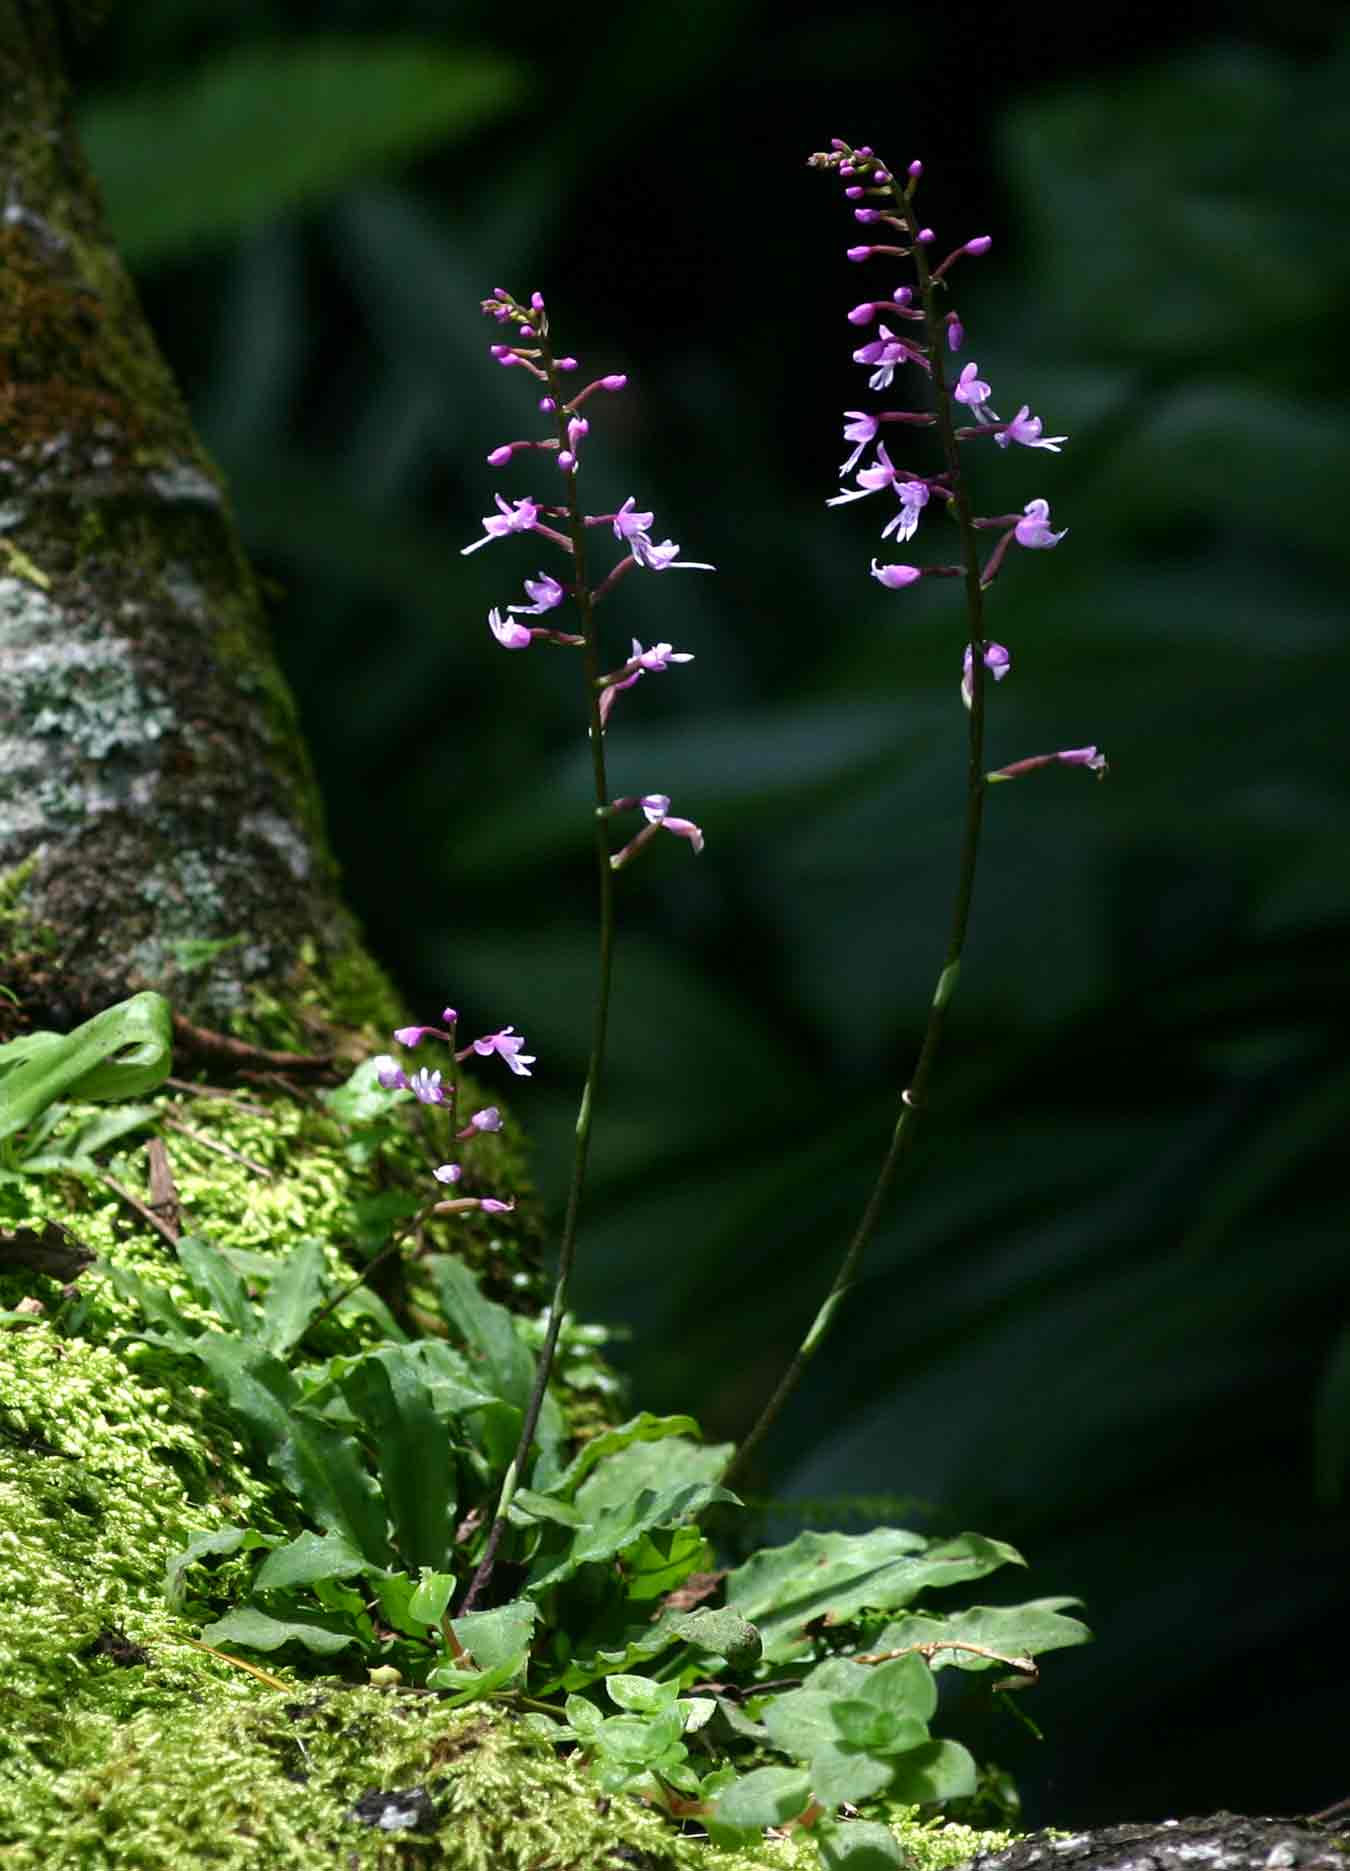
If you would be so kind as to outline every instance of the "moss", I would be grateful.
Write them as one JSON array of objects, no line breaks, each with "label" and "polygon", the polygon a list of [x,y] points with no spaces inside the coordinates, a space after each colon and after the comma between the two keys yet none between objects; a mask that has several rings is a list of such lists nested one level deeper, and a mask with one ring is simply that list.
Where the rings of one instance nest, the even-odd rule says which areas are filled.
[{"label": "moss", "polygon": [[[73,1871],[116,1866],[172,1871],[186,1864],[316,1871],[342,1866],[465,1871],[580,1871],[627,1862],[655,1871],[815,1871],[811,1842],[772,1842],[729,1854],[683,1836],[634,1798],[598,1799],[584,1772],[498,1707],[447,1711],[434,1697],[307,1679],[268,1659],[268,1674],[294,1685],[283,1692],[193,1643],[196,1625],[167,1609],[162,1588],[166,1564],[192,1533],[246,1522],[267,1531],[294,1530],[291,1502],[252,1461],[223,1405],[195,1380],[195,1364],[125,1337],[141,1320],[102,1277],[85,1275],[77,1295],[34,1273],[0,1276],[0,1309],[35,1294],[48,1308],[33,1324],[0,1332],[0,1866]],[[425,1171],[411,1137],[372,1158],[321,1107],[284,1100],[264,1108],[196,1092],[159,1098],[185,1226],[237,1251],[282,1253],[304,1235],[324,1241],[333,1268],[350,1267],[377,1237],[372,1203]],[[186,1318],[207,1317],[166,1247],[110,1189],[64,1177],[0,1183],[0,1226],[57,1217],[93,1252],[167,1285]],[[533,1311],[543,1296],[526,1244],[464,1227],[455,1244],[496,1292]],[[898,1828],[913,1864],[938,1871],[1005,1842],[1004,1836],[909,1823]],[[584,1435],[604,1418],[593,1344],[579,1331],[574,1364],[590,1387],[568,1397],[572,1427]],[[366,1795],[417,1793],[426,1828],[384,1832],[357,1812]],[[141,1192],[143,1155],[130,1147],[108,1166],[123,1187]],[[368,1319],[331,1319],[332,1350],[371,1338]],[[216,1571],[212,1591],[227,1593],[248,1562],[235,1558]],[[497,1175],[520,1169],[508,1145],[493,1136]]]}]

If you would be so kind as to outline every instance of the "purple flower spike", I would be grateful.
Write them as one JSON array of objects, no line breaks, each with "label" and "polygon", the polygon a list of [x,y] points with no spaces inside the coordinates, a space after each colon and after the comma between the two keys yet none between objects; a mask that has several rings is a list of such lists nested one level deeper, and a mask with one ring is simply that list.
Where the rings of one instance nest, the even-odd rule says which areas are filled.
[{"label": "purple flower spike", "polygon": [[600,380],[600,387],[609,392],[615,392],[623,390],[627,385],[628,379],[627,375],[622,373],[614,373],[604,377]]},{"label": "purple flower spike", "polygon": [[874,559],[871,566],[871,574],[886,588],[896,590],[906,588],[919,580],[922,576],[921,568],[906,564],[879,565]]},{"label": "purple flower spike", "polygon": [[1095,772],[1105,772],[1107,765],[1106,760],[1095,745],[1080,748],[1060,751],[1054,757],[1059,763],[1084,766]]},{"label": "purple flower spike", "polygon": [[499,1132],[502,1127],[502,1121],[498,1107],[486,1107],[474,1113],[469,1121],[472,1129],[479,1132]]},{"label": "purple flower spike", "polygon": [[419,1102],[431,1105],[441,1105],[450,1102],[450,1097],[442,1085],[442,1075],[440,1071],[431,1072],[423,1068],[412,1075],[408,1085]]},{"label": "purple flower spike", "polygon": [[458,1020],[458,1013],[456,1009],[447,1006],[443,1011],[441,1017],[444,1024],[447,1028],[453,1029]]},{"label": "purple flower spike", "polygon": [[911,179],[917,179],[923,174],[923,162],[917,159],[908,164],[907,173]]},{"label": "purple flower spike", "polygon": [[512,1212],[515,1206],[514,1200],[501,1200],[489,1197],[481,1199],[477,1205],[484,1213],[493,1214]]},{"label": "purple flower spike", "polygon": [[530,648],[534,639],[530,629],[503,615],[496,607],[489,611],[488,621],[492,634],[503,648],[514,651]]},{"label": "purple flower spike", "polygon": [[949,352],[956,353],[961,350],[965,337],[964,328],[957,313],[952,312],[947,315],[946,326],[946,333]]},{"label": "purple flower spike", "polygon": [[1066,534],[1067,528],[1057,532],[1051,530],[1049,522],[1049,506],[1046,500],[1037,498],[1027,503],[1024,509],[1024,518],[1016,524],[1015,533],[1018,543],[1027,548],[1053,548]]},{"label": "purple flower spike", "polygon": [[875,223],[880,220],[881,216],[878,210],[870,208],[853,209],[854,218],[860,223],[865,224]]},{"label": "purple flower spike", "polygon": [[448,1163],[441,1165],[434,1169],[433,1174],[436,1179],[444,1184],[453,1185],[461,1179],[462,1169],[459,1164]]},{"label": "purple flower spike", "polygon": [[513,1025],[472,1042],[471,1050],[485,1058],[495,1053],[501,1057],[513,1074],[521,1076],[532,1076],[529,1067],[537,1061],[537,1056],[523,1054],[524,1038],[516,1034]]},{"label": "purple flower spike", "polygon": [[863,246],[859,245],[846,250],[846,256],[851,262],[858,263],[866,260],[872,256],[874,249],[870,246]]},{"label": "purple flower spike", "polygon": [[965,243],[962,251],[966,254],[974,256],[981,256],[989,252],[993,244],[991,236],[981,236],[973,238]]},{"label": "purple flower spike", "polygon": [[495,467],[501,467],[507,465],[511,461],[513,453],[512,445],[504,444],[490,452],[486,458],[488,465]]},{"label": "purple flower spike", "polygon": [[409,1089],[409,1081],[404,1071],[390,1055],[382,1055],[373,1060],[377,1081],[383,1089],[391,1091]]}]

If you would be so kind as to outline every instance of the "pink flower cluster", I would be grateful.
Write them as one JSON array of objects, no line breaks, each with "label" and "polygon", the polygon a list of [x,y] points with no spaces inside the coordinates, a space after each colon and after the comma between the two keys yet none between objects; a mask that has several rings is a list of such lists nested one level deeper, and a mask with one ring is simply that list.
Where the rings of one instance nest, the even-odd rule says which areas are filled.
[{"label": "pink flower cluster", "polygon": [[[412,1025],[397,1029],[392,1036],[401,1047],[414,1050],[430,1037],[449,1046],[454,1064],[461,1063],[472,1055],[500,1057],[514,1075],[529,1076],[537,1057],[524,1052],[525,1041],[511,1025],[475,1040],[463,1048],[455,1049],[456,1010],[448,1006],[442,1011],[442,1026]],[[445,1072],[421,1067],[409,1074],[392,1055],[380,1055],[373,1062],[378,1083],[387,1091],[410,1091],[418,1102],[430,1106],[452,1107],[457,1095],[457,1085],[445,1082]],[[498,1108],[494,1105],[475,1110],[463,1127],[454,1133],[457,1142],[468,1142],[485,1133],[501,1131],[502,1121]],[[491,1214],[509,1212],[515,1205],[512,1199],[462,1197],[436,1205],[436,1213],[460,1212],[478,1209]],[[462,1165],[448,1162],[437,1167],[432,1174],[443,1184],[455,1185],[463,1175]]]},{"label": "pink flower cluster", "polygon": [[[847,259],[858,264],[876,258],[914,261],[918,287],[900,286],[887,298],[870,298],[852,307],[846,318],[854,328],[876,325],[877,334],[851,353],[855,362],[868,370],[868,387],[875,392],[891,392],[906,365],[914,365],[936,386],[944,416],[948,466],[929,476],[896,466],[881,435],[885,423],[932,429],[940,418],[926,407],[844,411],[844,441],[852,447],[839,472],[855,479],[825,504],[837,507],[890,491],[898,505],[882,527],[881,537],[903,544],[915,538],[927,509],[955,501],[965,515],[963,491],[952,466],[952,446],[992,437],[1000,449],[1017,446],[1058,453],[1068,437],[1044,435],[1042,421],[1023,403],[1011,420],[1003,420],[990,404],[993,392],[974,361],[965,363],[950,387],[943,376],[942,351],[959,352],[965,343],[964,325],[955,309],[938,310],[938,294],[948,291],[948,274],[961,257],[982,257],[994,244],[987,234],[969,238],[932,266],[926,251],[937,239],[932,229],[921,225],[912,206],[924,165],[915,160],[901,180],[866,145],[855,149],[836,138],[829,150],[810,157],[810,165],[839,175],[856,222],[882,230],[879,241],[848,248]],[[1030,550],[1054,549],[1067,534],[1052,527],[1048,501],[1038,496],[1017,513],[971,518],[970,525],[1000,532],[979,573],[980,590],[988,591],[1013,545]],[[873,558],[870,573],[887,590],[903,590],[928,577],[965,578],[963,564],[880,563]],[[1107,766],[1094,747],[1040,757],[989,776],[1003,779],[1055,761],[1087,766],[1100,776]],[[1011,672],[1011,656],[1004,645],[987,640],[980,647],[980,661],[997,684]],[[973,705],[975,648],[966,645],[960,691],[967,710]]]},{"label": "pink flower cluster", "polygon": [[[505,467],[520,452],[545,451],[568,480],[566,504],[550,504],[527,497],[513,501],[494,495],[497,512],[483,517],[483,536],[461,550],[464,556],[511,534],[535,534],[576,561],[578,547],[564,529],[569,523],[589,528],[608,526],[625,551],[595,588],[564,582],[543,571],[523,581],[527,602],[489,609],[488,622],[492,636],[505,650],[528,650],[537,640],[585,650],[592,648],[585,630],[567,631],[549,624],[518,621],[554,614],[570,599],[582,606],[584,625],[600,601],[635,567],[658,573],[672,569],[713,571],[713,565],[682,559],[677,542],[653,540],[654,513],[640,510],[633,495],[612,513],[584,514],[577,508],[574,489],[591,420],[580,412],[595,394],[621,392],[628,383],[624,373],[596,377],[569,398],[562,395],[562,376],[578,370],[575,357],[555,355],[550,344],[548,311],[542,294],[535,291],[526,306],[498,287],[482,304],[483,312],[511,331],[511,341],[491,344],[490,353],[502,367],[521,369],[545,388],[538,407],[554,428],[553,434],[501,443],[486,456],[492,467]],[[693,655],[662,642],[647,648],[632,638],[632,653],[622,664],[597,679],[599,732],[605,733],[617,696],[647,676],[693,660]],[[655,822],[688,837],[695,852],[702,848],[702,834],[687,821],[666,816]],[[647,841],[642,832],[612,861],[616,869]],[[614,801],[609,811],[625,810],[634,801]]]}]

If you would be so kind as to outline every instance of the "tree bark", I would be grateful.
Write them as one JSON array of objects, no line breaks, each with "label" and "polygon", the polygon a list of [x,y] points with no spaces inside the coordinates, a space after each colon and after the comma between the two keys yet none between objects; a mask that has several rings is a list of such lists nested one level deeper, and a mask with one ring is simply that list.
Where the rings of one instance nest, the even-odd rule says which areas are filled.
[{"label": "tree bark", "polygon": [[319,1052],[340,1047],[342,1027],[389,1022],[392,998],[344,908],[292,699],[272,655],[256,586],[241,551],[219,475],[204,452],[104,226],[99,194],[72,129],[55,0],[0,0],[0,975],[24,1009],[0,996],[0,1040],[27,1024],[67,1027],[140,987],[163,990],[191,1029],[223,1029],[262,1045]]}]

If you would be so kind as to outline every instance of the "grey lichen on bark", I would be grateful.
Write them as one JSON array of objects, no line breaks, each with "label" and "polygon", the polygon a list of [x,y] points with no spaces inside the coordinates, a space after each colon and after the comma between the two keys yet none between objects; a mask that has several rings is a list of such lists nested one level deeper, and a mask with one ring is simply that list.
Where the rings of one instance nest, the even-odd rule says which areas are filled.
[{"label": "grey lichen on bark", "polygon": [[291,696],[272,655],[256,585],[239,546],[222,481],[200,443],[104,226],[99,195],[72,129],[55,6],[0,0],[0,974],[39,1019],[65,1026],[139,987],[159,987],[190,1020],[268,1044],[325,1046],[328,1026],[387,1020],[392,1001],[344,906]]}]

